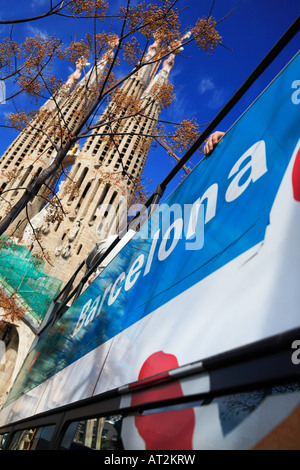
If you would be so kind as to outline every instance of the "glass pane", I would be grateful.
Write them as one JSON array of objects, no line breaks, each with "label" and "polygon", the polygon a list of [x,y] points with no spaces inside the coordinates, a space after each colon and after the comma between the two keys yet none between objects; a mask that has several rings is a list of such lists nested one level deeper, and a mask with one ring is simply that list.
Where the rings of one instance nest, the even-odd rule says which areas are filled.
[{"label": "glass pane", "polygon": [[50,441],[52,437],[55,426],[47,426],[45,427],[28,429],[16,432],[10,445],[9,450],[48,450]]},{"label": "glass pane", "polygon": [[0,434],[0,450],[3,450],[5,444],[8,436],[8,433],[3,433],[5,434]]},{"label": "glass pane", "polygon": [[60,448],[67,450],[118,450],[123,449],[121,438],[120,436],[121,432],[121,425],[122,417],[119,415],[116,416],[95,418],[92,419],[79,421],[71,423],[66,432],[62,441]]},{"label": "glass pane", "polygon": [[300,446],[299,427],[294,431],[300,415],[300,383],[295,383],[272,385],[259,389],[203,399],[198,402],[186,403],[146,410],[134,416],[124,417],[122,425],[122,441],[125,449],[169,450],[218,449],[230,449],[234,450],[254,448],[265,436],[270,436],[274,429],[277,429],[276,438],[279,444],[278,426],[288,418],[281,430],[280,443],[285,438],[291,448],[299,450]]}]

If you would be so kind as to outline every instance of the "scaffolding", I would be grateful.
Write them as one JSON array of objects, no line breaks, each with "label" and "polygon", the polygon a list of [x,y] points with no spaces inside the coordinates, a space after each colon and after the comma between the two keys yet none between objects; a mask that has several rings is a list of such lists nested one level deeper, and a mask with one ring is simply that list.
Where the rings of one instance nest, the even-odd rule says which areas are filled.
[{"label": "scaffolding", "polygon": [[15,295],[18,301],[25,311],[25,315],[32,325],[39,327],[47,312],[51,302],[58,294],[62,284],[61,280],[45,274],[45,262],[35,258],[26,247],[12,243],[8,237],[0,237],[1,244],[0,255],[0,288],[9,295]]}]

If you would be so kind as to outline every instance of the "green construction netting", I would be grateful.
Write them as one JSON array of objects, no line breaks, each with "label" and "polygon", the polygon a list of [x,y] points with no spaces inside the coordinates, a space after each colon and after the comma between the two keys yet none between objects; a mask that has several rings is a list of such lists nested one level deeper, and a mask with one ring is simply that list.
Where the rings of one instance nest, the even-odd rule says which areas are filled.
[{"label": "green construction netting", "polygon": [[44,271],[46,263],[42,262],[37,263],[36,259],[26,247],[14,244],[10,244],[8,237],[0,237],[0,287],[11,294],[16,292],[18,299],[25,309],[27,315],[36,325],[40,324],[46,313],[52,300],[56,297],[62,285],[62,281],[56,278],[46,275]]}]

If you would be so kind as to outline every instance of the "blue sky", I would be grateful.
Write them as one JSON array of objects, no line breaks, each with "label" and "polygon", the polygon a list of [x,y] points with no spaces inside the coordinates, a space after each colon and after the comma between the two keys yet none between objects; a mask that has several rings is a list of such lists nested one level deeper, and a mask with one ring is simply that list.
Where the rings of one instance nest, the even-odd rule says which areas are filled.
[{"label": "blue sky", "polygon": [[[215,0],[212,13],[217,22],[233,9],[232,13],[218,25],[218,30],[223,39],[223,46],[218,46],[214,53],[210,55],[198,51],[194,45],[189,45],[176,59],[174,68],[171,73],[171,80],[176,88],[176,99],[171,108],[162,113],[161,118],[174,121],[196,118],[198,124],[206,124],[210,122],[292,23],[300,13],[300,0]],[[53,17],[52,19],[43,19],[30,23],[14,26],[13,33],[14,37],[19,40],[37,33],[50,34],[55,33],[62,38],[67,46],[75,35],[78,41],[90,28],[88,21]],[[251,88],[246,95],[218,128],[226,131],[297,52],[299,48],[299,33],[256,83]],[[144,174],[147,179],[153,179],[149,186],[149,191],[153,190],[158,182],[166,176],[175,163],[164,151],[159,149],[149,155]],[[1,0],[0,19],[29,16],[45,9],[49,2],[45,0],[21,0],[17,1],[18,9],[12,9],[9,2]],[[207,15],[211,8],[213,0],[178,0],[177,9],[185,8],[181,15],[182,30],[190,26],[197,18]],[[0,156],[17,134],[0,127]],[[57,73],[65,80],[74,68],[68,63],[60,63],[57,67]],[[2,124],[5,113],[13,110],[12,104],[8,102],[0,107],[0,124]],[[10,35],[10,27],[0,25],[0,38]],[[116,0],[109,3],[116,11],[125,1]],[[172,190],[180,180],[180,174],[169,187],[168,192]],[[196,155],[192,160],[194,165],[198,162],[200,156]],[[100,31],[105,27],[100,23]]]}]

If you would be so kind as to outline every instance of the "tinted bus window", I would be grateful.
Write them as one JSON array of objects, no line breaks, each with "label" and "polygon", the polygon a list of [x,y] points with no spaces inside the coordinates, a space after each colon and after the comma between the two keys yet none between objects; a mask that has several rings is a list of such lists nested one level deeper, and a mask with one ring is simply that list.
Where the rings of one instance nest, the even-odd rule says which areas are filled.
[{"label": "tinted bus window", "polygon": [[4,447],[8,436],[8,433],[3,433],[5,434],[0,434],[0,450],[3,450]]},{"label": "tinted bus window", "polygon": [[19,431],[16,432],[10,445],[8,450],[49,450],[49,444],[51,440],[55,426],[54,426],[49,426],[37,428],[28,429]]},{"label": "tinted bus window", "polygon": [[[171,406],[144,410],[135,416],[124,417],[122,425],[122,441],[125,449],[170,450],[190,450],[197,449],[201,450],[250,449],[255,447],[259,441],[271,433],[273,429],[287,418],[299,421],[298,412],[300,401],[300,384],[297,382],[286,384],[270,385],[269,387],[215,397],[208,397],[197,402],[184,403]],[[294,435],[294,439],[289,438],[294,449],[300,449],[299,432],[295,433],[287,422],[284,431]]]},{"label": "tinted bus window", "polygon": [[118,450],[123,449],[122,443],[120,435],[121,431],[121,423],[122,419],[121,415],[117,415],[117,416],[103,417],[73,422],[69,425],[61,443],[60,450]]}]

